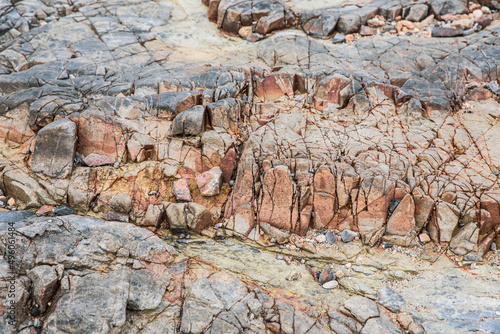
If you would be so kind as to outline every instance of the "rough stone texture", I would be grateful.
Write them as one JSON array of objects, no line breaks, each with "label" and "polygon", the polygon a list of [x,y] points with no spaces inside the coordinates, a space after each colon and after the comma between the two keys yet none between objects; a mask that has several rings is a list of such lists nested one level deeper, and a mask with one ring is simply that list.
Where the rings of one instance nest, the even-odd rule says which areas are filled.
[{"label": "rough stone texture", "polygon": [[367,298],[359,296],[353,296],[344,302],[344,307],[351,312],[351,313],[358,321],[362,323],[366,323],[368,319],[379,316],[379,312],[377,304],[371,300]]},{"label": "rough stone texture", "polygon": [[219,195],[220,189],[222,182],[222,171],[220,167],[214,167],[208,171],[203,173],[196,177],[196,182],[200,191],[203,196],[210,196]]},{"label": "rough stone texture", "polygon": [[387,223],[387,233],[391,234],[402,235],[407,235],[414,229],[415,225],[415,217],[414,219],[415,207],[413,197],[408,193],[398,205],[392,214]]},{"label": "rough stone texture", "polygon": [[43,314],[47,308],[47,304],[53,297],[56,291],[59,280],[59,276],[57,272],[55,267],[51,266],[42,265],[34,268],[27,273],[27,275],[33,283],[33,293],[35,300],[36,304],[39,305],[40,310]]},{"label": "rough stone texture", "polygon": [[181,179],[179,180],[174,182],[172,189],[172,191],[177,199],[177,200],[181,201],[185,201],[189,202],[193,200],[192,199],[188,185],[186,180],[185,179]]},{"label": "rough stone texture", "polygon": [[110,199],[109,202],[110,207],[115,211],[127,214],[131,211],[132,207],[132,201],[131,197],[127,194],[117,194]]},{"label": "rough stone texture", "polygon": [[34,172],[41,172],[50,177],[65,178],[71,173],[73,165],[73,161],[75,154],[75,148],[77,136],[76,131],[76,125],[68,119],[62,119],[51,123],[40,130],[37,134],[34,151],[31,162],[31,170]]},{"label": "rough stone texture", "polygon": [[[460,0],[357,2],[353,5],[316,0],[313,9],[307,1],[236,1],[230,0],[142,1],[0,1],[0,181],[2,210],[37,210],[43,205],[53,206],[61,214],[79,213],[143,226],[70,216],[29,217],[27,211],[0,213],[0,221],[16,220],[21,257],[16,260],[16,313],[22,322],[21,332],[33,332],[33,318],[28,312],[37,298],[53,298],[39,319],[46,332],[151,332],[262,333],[397,332],[388,319],[409,311],[427,331],[486,330],[497,327],[497,283],[488,280],[495,269],[500,229],[498,100],[499,26],[494,13],[484,13],[471,31],[468,13],[480,8]],[[72,139],[60,143],[71,147],[62,167],[34,171],[41,158],[51,164],[59,146],[47,143],[50,154],[39,155],[40,139],[49,128],[68,122],[75,124]],[[339,305],[354,295],[368,297],[385,308],[362,324]],[[204,196],[195,178],[219,166],[223,182],[214,196]],[[342,289],[325,290],[315,281],[325,269],[323,263],[332,265]],[[52,297],[53,272],[42,275],[52,284],[40,285],[31,269],[64,266]],[[460,26],[458,38],[432,38],[432,31],[449,28],[446,19]],[[406,280],[391,293],[380,289],[389,280]],[[362,26],[378,30],[377,35],[361,38],[357,33]],[[339,234],[351,234],[360,238],[332,244]],[[333,44],[328,38],[344,30],[343,44]],[[169,242],[185,253],[174,259]],[[434,241],[419,245],[419,232]],[[234,38],[241,31],[250,41]],[[496,1],[482,1],[494,10]],[[289,297],[296,293],[306,304]],[[465,311],[455,308],[461,300]],[[8,263],[0,261],[3,273]],[[0,298],[6,295],[4,283]]]}]

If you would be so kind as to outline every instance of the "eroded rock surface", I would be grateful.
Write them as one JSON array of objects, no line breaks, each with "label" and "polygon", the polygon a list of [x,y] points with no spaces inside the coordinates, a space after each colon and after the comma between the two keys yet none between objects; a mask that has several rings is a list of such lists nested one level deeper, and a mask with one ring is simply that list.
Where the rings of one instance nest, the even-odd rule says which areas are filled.
[{"label": "eroded rock surface", "polygon": [[[200,0],[147,2],[134,0],[90,1],[0,1],[0,206],[1,250],[3,314],[8,304],[9,275],[15,275],[17,332],[142,333],[300,333],[497,332],[499,327],[497,248],[500,244],[500,135],[499,116],[500,27],[497,1],[469,3],[459,0],[410,2],[317,0],[312,8],[308,1]],[[455,308],[452,295],[464,288],[457,300],[472,301],[463,311]],[[10,267],[8,253],[9,240],[15,240],[16,254]],[[444,290],[443,299],[421,300],[421,291],[437,296]],[[484,284],[466,272],[478,268]],[[14,331],[4,320],[0,332]],[[456,278],[456,290],[445,285]],[[442,270],[442,282],[434,276]],[[235,236],[245,242],[227,240]]]}]

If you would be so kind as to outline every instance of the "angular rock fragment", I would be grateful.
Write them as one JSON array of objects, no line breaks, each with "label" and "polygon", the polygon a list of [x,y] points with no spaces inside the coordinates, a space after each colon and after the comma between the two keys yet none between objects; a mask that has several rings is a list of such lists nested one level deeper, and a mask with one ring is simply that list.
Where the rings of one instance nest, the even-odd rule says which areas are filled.
[{"label": "angular rock fragment", "polygon": [[186,179],[181,178],[173,183],[172,191],[173,193],[179,201],[184,201],[188,202],[192,201],[191,193],[190,192]]},{"label": "angular rock fragment", "polygon": [[425,4],[418,4],[411,6],[409,11],[405,19],[411,21],[415,22],[419,22],[423,20],[427,16],[428,12],[428,6]]},{"label": "angular rock fragment", "polygon": [[410,232],[414,230],[415,225],[415,221],[414,217],[415,207],[414,202],[412,196],[408,193],[399,204],[389,219],[387,225],[386,232],[390,234],[403,235],[409,235]]},{"label": "angular rock fragment", "polygon": [[214,167],[208,171],[203,173],[196,177],[196,182],[200,191],[203,196],[214,196],[219,194],[222,183],[222,171],[220,167]]},{"label": "angular rock fragment", "polygon": [[295,191],[295,185],[291,179],[289,169],[285,166],[278,166],[267,171],[264,176],[263,180],[261,205],[259,212],[258,219],[263,222],[266,222],[277,228],[292,231],[297,228],[298,216],[298,204],[294,199],[293,195]]},{"label": "angular rock fragment", "polygon": [[28,272],[28,277],[32,280],[33,284],[34,290],[33,292],[36,304],[40,307],[40,312],[44,313],[47,308],[47,303],[53,298],[58,286],[59,278],[60,278],[54,266],[42,265],[34,268]]}]

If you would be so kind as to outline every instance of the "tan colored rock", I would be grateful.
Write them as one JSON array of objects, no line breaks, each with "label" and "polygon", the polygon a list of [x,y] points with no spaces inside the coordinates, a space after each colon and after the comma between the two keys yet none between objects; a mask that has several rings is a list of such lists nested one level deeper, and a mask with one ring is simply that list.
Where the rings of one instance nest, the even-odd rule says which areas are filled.
[{"label": "tan colored rock", "polygon": [[421,233],[420,235],[419,233],[419,238],[420,242],[425,243],[427,243],[431,241],[430,236],[429,238],[429,234],[425,233]]},{"label": "tan colored rock", "polygon": [[249,37],[253,32],[252,27],[250,26],[244,26],[239,29],[238,33],[241,37],[245,39]]},{"label": "tan colored rock", "polygon": [[441,202],[436,205],[435,213],[432,218],[428,228],[432,239],[436,242],[449,242],[458,223],[458,217],[451,205],[447,203]]},{"label": "tan colored rock", "polygon": [[469,223],[460,229],[460,230],[451,240],[449,246],[451,251],[458,255],[464,255],[472,251],[477,248],[478,242],[479,230],[475,223]]},{"label": "tan colored rock", "polygon": [[121,194],[114,195],[109,201],[109,204],[112,209],[117,212],[122,213],[128,214],[132,209],[132,200],[129,194],[125,194],[121,193]]},{"label": "tan colored rock", "polygon": [[156,205],[152,204],[150,205],[149,205],[144,218],[142,221],[141,225],[148,226],[160,227],[165,219],[166,219],[163,205]]}]

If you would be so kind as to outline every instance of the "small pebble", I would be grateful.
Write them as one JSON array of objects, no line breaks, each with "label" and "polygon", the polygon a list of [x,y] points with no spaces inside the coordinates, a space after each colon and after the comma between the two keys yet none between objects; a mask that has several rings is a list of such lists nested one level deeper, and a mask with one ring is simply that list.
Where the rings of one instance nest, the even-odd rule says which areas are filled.
[{"label": "small pebble", "polygon": [[319,235],[315,237],[317,238],[315,238],[318,243],[324,243],[326,240],[326,236],[322,234]]},{"label": "small pebble", "polygon": [[326,237],[326,241],[331,244],[337,243],[336,242],[337,240],[335,235],[332,231],[328,231],[325,236]]},{"label": "small pebble", "polygon": [[332,280],[330,281],[329,281],[323,284],[322,287],[325,289],[333,289],[339,286],[338,282],[336,280]]},{"label": "small pebble", "polygon": [[285,257],[281,254],[277,254],[276,257],[277,260],[283,260],[284,258]]}]

